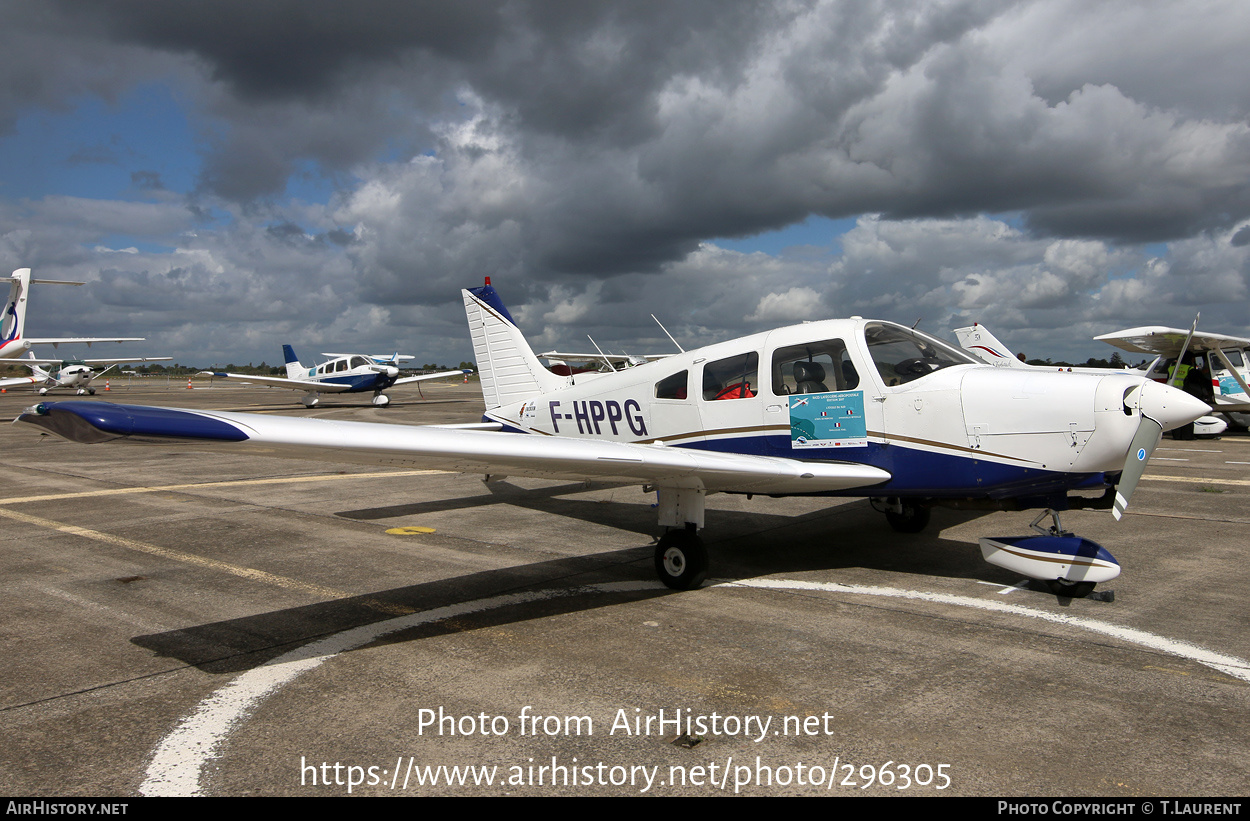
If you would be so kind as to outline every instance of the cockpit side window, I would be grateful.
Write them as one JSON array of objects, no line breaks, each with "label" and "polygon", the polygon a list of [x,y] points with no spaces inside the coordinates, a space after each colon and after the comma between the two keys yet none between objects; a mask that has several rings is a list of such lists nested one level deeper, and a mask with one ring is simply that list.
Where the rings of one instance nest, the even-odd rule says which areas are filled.
[{"label": "cockpit side window", "polygon": [[705,364],[703,370],[702,397],[706,400],[741,399],[755,397],[758,387],[758,367],[759,355],[755,352],[749,352]]},{"label": "cockpit side window", "polygon": [[898,386],[918,379],[943,368],[961,364],[974,364],[978,362],[969,355],[938,340],[903,327],[870,322],[864,329],[865,338],[872,360],[886,386]]},{"label": "cockpit side window", "polygon": [[684,370],[658,381],[655,386],[655,399],[670,399],[685,400],[688,395],[688,371]]},{"label": "cockpit side window", "polygon": [[859,384],[859,376],[842,339],[833,339],[780,348],[774,352],[772,363],[772,381],[774,395],[818,393],[855,389]]},{"label": "cockpit side window", "polygon": [[[1237,349],[1224,349],[1223,352],[1232,366],[1236,368],[1241,368],[1245,366],[1241,350]],[[1218,366],[1223,367],[1223,363],[1221,361]]]}]

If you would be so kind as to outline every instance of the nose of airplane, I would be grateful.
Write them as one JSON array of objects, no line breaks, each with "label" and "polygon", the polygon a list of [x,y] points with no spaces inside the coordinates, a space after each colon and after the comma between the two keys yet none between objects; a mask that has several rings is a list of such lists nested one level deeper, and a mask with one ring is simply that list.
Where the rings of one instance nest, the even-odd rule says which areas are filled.
[{"label": "nose of airplane", "polygon": [[1174,387],[1151,381],[1144,381],[1138,392],[1137,406],[1142,413],[1160,424],[1164,431],[1172,430],[1195,420],[1211,412],[1211,407],[1200,400]]},{"label": "nose of airplane", "polygon": [[393,378],[397,376],[399,372],[398,368],[394,366],[386,366],[385,371],[386,375]]}]

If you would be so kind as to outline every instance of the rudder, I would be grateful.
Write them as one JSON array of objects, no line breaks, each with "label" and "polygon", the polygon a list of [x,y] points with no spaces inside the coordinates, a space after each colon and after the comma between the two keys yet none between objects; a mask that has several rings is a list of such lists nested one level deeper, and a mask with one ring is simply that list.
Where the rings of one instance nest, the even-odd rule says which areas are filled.
[{"label": "rudder", "polygon": [[568,378],[556,376],[542,366],[487,278],[485,286],[461,291],[468,321],[486,409],[491,410],[510,403],[522,401],[568,385]]}]

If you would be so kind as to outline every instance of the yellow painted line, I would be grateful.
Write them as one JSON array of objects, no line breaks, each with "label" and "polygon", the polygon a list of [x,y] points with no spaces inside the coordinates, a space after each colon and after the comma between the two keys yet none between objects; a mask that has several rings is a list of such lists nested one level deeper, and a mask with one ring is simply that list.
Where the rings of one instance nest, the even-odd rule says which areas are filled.
[{"label": "yellow painted line", "polygon": [[[351,594],[341,590],[301,581],[260,570],[232,564],[79,526],[69,525],[19,512],[0,508],[0,517],[54,530],[59,532],[82,537],[178,562],[226,573],[256,582],[302,592],[324,599],[339,599],[350,598]],[[362,602],[373,609],[392,615],[406,615],[416,611],[410,608],[395,605],[365,597]]]},{"label": "yellow painted line", "polygon": [[0,499],[0,505],[131,494],[216,488],[223,487],[331,481],[353,479],[400,477],[451,473],[443,470],[413,470],[403,471],[345,474],[317,475],[199,483],[107,489],[91,491],[8,498]]},{"label": "yellow painted line", "polygon": [[1144,475],[1140,478],[1144,480],[1173,481],[1186,483],[1209,484],[1215,485],[1219,484],[1243,486],[1250,485],[1250,480],[1246,480],[1219,478],[1188,477],[1164,475]]},{"label": "yellow painted line", "polygon": [[418,526],[404,526],[387,529],[385,532],[390,535],[409,535],[433,533],[437,531],[433,528]]}]

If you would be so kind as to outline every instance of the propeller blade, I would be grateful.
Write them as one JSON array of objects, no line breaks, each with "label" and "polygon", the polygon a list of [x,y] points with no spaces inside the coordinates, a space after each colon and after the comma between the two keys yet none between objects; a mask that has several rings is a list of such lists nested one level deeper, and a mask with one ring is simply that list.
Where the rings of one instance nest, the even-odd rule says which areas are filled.
[{"label": "propeller blade", "polygon": [[1136,433],[1133,438],[1118,485],[1112,511],[1116,521],[1120,520],[1153,452],[1161,440],[1163,426],[1143,413]]}]

